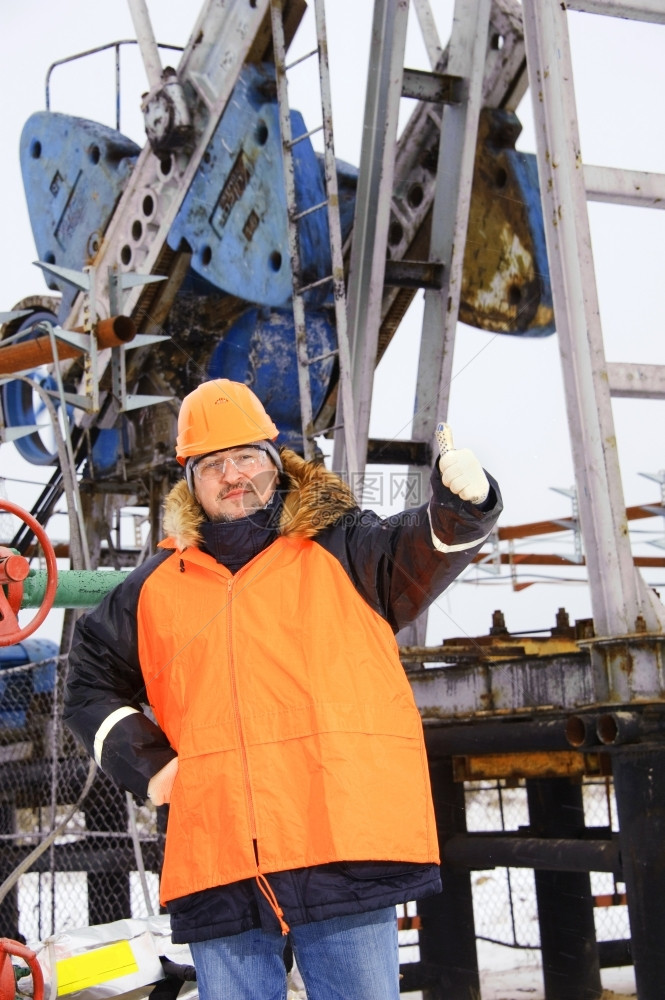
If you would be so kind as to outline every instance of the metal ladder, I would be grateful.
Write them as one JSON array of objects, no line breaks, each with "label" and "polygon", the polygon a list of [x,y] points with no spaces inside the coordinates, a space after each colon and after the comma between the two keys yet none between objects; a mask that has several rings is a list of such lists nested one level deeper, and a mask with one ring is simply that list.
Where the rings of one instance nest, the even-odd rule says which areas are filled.
[{"label": "metal ladder", "polygon": [[[372,35],[378,42],[368,80],[364,133],[373,139],[362,148],[349,279],[349,330],[353,353],[353,387],[357,416],[357,454],[363,470],[367,450],[372,388],[385,284],[426,287],[426,304],[419,367],[419,392],[414,407],[413,439],[429,451],[437,421],[446,417],[448,372],[459,305],[459,292],[489,28],[490,0],[456,3],[446,73],[418,74],[419,97],[431,95],[433,114],[440,104],[441,126],[440,156],[437,169],[429,259],[425,262],[386,262],[386,249],[395,171],[394,156],[400,97],[415,96],[414,72],[403,69],[408,5],[398,0],[376,0]],[[417,11],[422,23],[433,23],[424,2],[420,0]],[[421,474],[424,464],[409,469],[409,476]],[[436,43],[430,49],[432,58],[437,58],[440,48]],[[336,441],[336,451],[342,451],[342,443]]]},{"label": "metal ladder", "polygon": [[[433,110],[440,106],[441,134],[433,204],[429,259],[424,262],[386,262],[386,254],[395,168],[395,148],[400,97],[415,96],[415,74],[403,68],[409,4],[395,0],[375,0],[372,36],[377,42],[368,79],[363,135],[370,137],[361,154],[349,278],[349,332],[352,349],[353,398],[357,416],[356,447],[360,473],[364,470],[368,446],[369,423],[383,295],[386,283],[426,288],[412,438],[422,454],[422,462],[409,466],[407,484],[416,484],[416,490],[407,489],[407,506],[422,502],[424,476],[431,469],[431,447],[437,422],[446,418],[454,338],[458,314],[462,267],[469,210],[478,125],[488,48],[491,0],[456,0],[446,73],[418,74],[418,96],[430,96]],[[405,644],[423,644],[426,623],[425,615],[398,639]],[[342,466],[344,442],[338,435],[335,441],[335,468]],[[422,23],[433,23],[424,2],[420,0],[417,11]],[[431,46],[431,57],[437,59],[440,45]]]},{"label": "metal ladder", "polygon": [[[355,421],[351,382],[351,364],[347,326],[347,312],[337,178],[334,149],[330,82],[324,4],[324,0],[314,0],[317,47],[297,62],[316,55],[318,59],[322,120],[321,125],[294,139],[292,133],[289,108],[285,41],[282,14],[282,0],[270,0],[270,4],[287,204],[289,249],[292,275],[293,304],[304,456],[311,460],[315,455],[314,430],[310,384],[310,366],[323,357],[310,358],[308,354],[304,295],[311,288],[330,283],[333,289],[339,371],[338,414],[336,425],[344,435],[346,458],[345,472],[349,482],[353,481],[357,469]],[[324,168],[326,197],[322,202],[299,210],[296,201],[294,174],[293,148],[296,143],[322,129],[324,140]],[[332,267],[331,274],[303,286],[298,233],[298,222],[310,213],[327,209]]]},{"label": "metal ladder", "polygon": [[[557,332],[561,350],[564,387],[596,638],[588,641],[596,686],[595,699],[623,705],[661,703],[665,694],[662,666],[665,644],[665,609],[637,570],[631,553],[611,403],[612,395],[663,398],[664,366],[610,365],[605,358],[587,204],[588,199],[655,207],[665,195],[665,176],[584,165],[579,135],[568,27],[567,9],[665,24],[665,7],[661,0],[522,0],[527,59],[535,121],[538,167]],[[639,753],[615,753],[611,759],[622,843],[622,877],[626,885],[631,931],[631,949],[639,1000],[658,1000],[662,995],[665,965],[660,933],[665,882],[661,873],[662,816],[665,808],[664,770],[662,742],[642,746]],[[544,968],[545,989],[556,996],[557,985]],[[631,839],[639,836],[640,852],[631,850]]]},{"label": "metal ladder", "polygon": [[652,365],[647,379],[643,366],[609,366],[605,360],[586,200],[596,199],[623,204],[652,204],[665,193],[665,177],[582,164],[566,9],[665,23],[665,8],[660,0],[568,0],[564,5],[547,0],[523,0],[524,29],[536,129],[537,155],[557,330],[562,353],[565,393],[579,501],[579,513],[588,566],[593,614],[597,633],[608,636],[628,635],[637,631],[660,632],[665,625],[665,609],[634,569],[625,519],[625,510],[611,405],[611,394],[625,395],[629,376],[640,373],[641,395],[662,395],[663,371]]}]

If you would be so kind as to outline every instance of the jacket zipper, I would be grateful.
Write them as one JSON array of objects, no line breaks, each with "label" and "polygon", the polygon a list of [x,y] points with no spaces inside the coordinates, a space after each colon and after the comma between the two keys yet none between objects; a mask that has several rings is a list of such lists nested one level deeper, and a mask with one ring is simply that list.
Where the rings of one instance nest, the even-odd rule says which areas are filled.
[{"label": "jacket zipper", "polygon": [[233,580],[228,580],[227,587],[228,608],[227,613],[227,636],[228,658],[230,673],[234,716],[236,723],[240,741],[241,756],[251,837],[254,845],[257,841],[257,835],[255,814],[252,796],[246,746],[239,705],[236,676],[235,664],[232,651],[232,632],[231,613]]},{"label": "jacket zipper", "polygon": [[255,859],[257,873],[255,877],[257,884],[276,916],[283,936],[289,933],[289,926],[284,919],[284,914],[265,875],[261,872],[258,853],[257,828],[250,779],[246,745],[240,711],[236,677],[235,664],[232,652],[232,632],[231,615],[233,579],[227,581],[227,643],[234,715],[239,735],[246,797],[253,851]]}]

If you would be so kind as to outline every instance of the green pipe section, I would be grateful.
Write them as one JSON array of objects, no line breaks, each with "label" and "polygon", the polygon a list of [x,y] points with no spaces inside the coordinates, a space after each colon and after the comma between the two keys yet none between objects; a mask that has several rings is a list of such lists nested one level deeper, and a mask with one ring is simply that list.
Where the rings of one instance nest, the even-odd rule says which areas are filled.
[{"label": "green pipe section", "polygon": [[[58,573],[58,582],[53,607],[70,609],[95,607],[114,588],[127,577],[129,571],[103,570],[63,570]],[[23,596],[20,608],[36,608],[42,604],[46,592],[47,572],[42,570],[31,570],[28,576],[23,582]]]}]

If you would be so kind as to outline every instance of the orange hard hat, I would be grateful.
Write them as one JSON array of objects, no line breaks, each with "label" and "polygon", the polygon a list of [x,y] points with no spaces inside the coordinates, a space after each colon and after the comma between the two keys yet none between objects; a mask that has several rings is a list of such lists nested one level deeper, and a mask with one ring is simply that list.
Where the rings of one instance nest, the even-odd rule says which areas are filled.
[{"label": "orange hard hat", "polygon": [[279,432],[258,398],[247,385],[225,379],[215,379],[201,384],[183,399],[178,419],[178,432],[176,444],[177,461],[182,465],[191,457],[262,440],[275,440]]}]

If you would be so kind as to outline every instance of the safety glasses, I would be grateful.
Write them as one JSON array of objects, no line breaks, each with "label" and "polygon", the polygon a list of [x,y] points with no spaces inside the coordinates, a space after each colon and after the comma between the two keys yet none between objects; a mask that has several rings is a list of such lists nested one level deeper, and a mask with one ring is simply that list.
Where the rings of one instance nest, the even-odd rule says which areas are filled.
[{"label": "safety glasses", "polygon": [[225,474],[228,462],[240,473],[251,476],[266,464],[266,453],[262,448],[247,446],[241,448],[233,449],[203,458],[194,465],[194,474],[197,479],[203,481],[220,478]]}]

